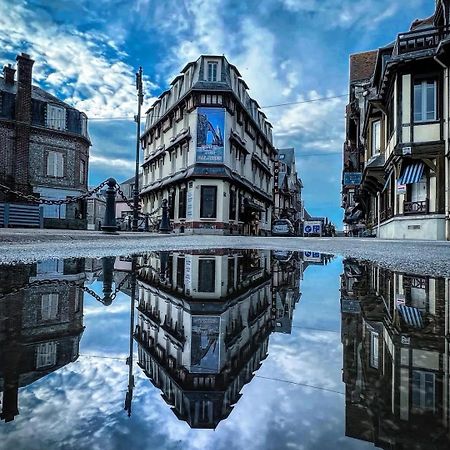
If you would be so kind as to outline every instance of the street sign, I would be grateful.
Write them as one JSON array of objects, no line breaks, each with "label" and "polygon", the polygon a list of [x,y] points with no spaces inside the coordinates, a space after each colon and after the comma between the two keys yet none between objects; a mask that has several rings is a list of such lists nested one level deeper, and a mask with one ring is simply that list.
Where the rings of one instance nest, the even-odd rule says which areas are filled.
[{"label": "street sign", "polygon": [[343,177],[343,182],[344,186],[348,186],[357,185],[361,184],[362,177],[362,173],[360,172],[344,172]]},{"label": "street sign", "polygon": [[305,221],[304,224],[304,234],[314,234],[321,235],[322,233],[322,222],[318,221]]}]

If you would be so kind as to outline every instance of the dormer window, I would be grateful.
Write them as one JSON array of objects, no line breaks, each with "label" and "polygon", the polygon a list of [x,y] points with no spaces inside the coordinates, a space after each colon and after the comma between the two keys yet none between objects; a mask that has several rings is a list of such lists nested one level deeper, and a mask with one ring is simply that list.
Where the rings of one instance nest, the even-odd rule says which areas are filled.
[{"label": "dormer window", "polygon": [[62,107],[50,104],[47,104],[47,111],[46,124],[47,128],[50,128],[58,130],[66,130],[66,111],[64,107]]},{"label": "dormer window", "polygon": [[218,64],[219,63],[210,61],[210,62],[207,63],[207,81],[212,82],[216,82],[217,80]]}]

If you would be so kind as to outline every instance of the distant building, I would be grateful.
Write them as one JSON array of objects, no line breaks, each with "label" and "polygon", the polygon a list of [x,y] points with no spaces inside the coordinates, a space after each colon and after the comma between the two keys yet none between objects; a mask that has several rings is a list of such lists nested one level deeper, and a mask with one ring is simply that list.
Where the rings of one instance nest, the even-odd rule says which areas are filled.
[{"label": "distant building", "polygon": [[[78,196],[87,192],[87,186],[90,142],[87,130],[87,118],[85,114],[73,108],[44,90],[32,84],[32,69],[34,61],[26,54],[17,55],[17,82],[15,78],[15,69],[9,65],[5,66],[0,81],[0,183],[26,194],[32,194],[48,199],[64,199]],[[44,226],[51,228],[76,228],[85,229],[87,225],[86,201],[80,201],[67,205],[43,205]],[[0,206],[12,202],[24,203],[23,198],[7,195],[0,191]]]},{"label": "distant building", "polygon": [[275,161],[274,166],[274,219],[286,219],[290,220],[294,227],[296,234],[301,234],[304,218],[304,212],[302,196],[302,192],[303,184],[297,173],[295,158],[295,148],[287,148],[285,149],[278,149],[278,155]]},{"label": "distant building", "polygon": [[[79,344],[83,331],[83,310],[84,258],[71,260],[49,260],[27,265],[1,266],[0,275],[0,380],[1,406],[0,419],[6,422],[12,421],[19,412],[19,389],[30,384],[76,360],[79,355]],[[54,283],[38,284],[55,279]]]},{"label": "distant building", "polygon": [[170,89],[164,92],[148,111],[146,127],[141,139],[144,150],[142,196],[145,212],[153,211],[165,197],[168,201],[171,220],[175,233],[192,233],[266,235],[271,233],[273,198],[273,164],[276,154],[272,141],[272,127],[256,101],[249,97],[247,86],[236,67],[230,64],[224,56],[202,55],[198,60],[187,64],[180,74],[172,81]]},{"label": "distant building", "polygon": [[106,204],[106,200],[104,195],[100,191],[90,197],[86,200],[87,208],[87,222],[88,220],[87,229],[90,230],[100,230],[105,216]]}]

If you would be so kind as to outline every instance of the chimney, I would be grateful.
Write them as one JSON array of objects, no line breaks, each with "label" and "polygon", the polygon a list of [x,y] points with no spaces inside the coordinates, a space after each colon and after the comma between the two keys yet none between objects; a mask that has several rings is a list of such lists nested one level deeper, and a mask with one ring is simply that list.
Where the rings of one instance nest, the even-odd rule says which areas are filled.
[{"label": "chimney", "polygon": [[30,136],[32,101],[31,97],[32,93],[32,69],[34,62],[28,54],[22,53],[16,57],[18,71],[16,100],[15,105],[16,134],[15,145],[15,168],[14,172],[16,189],[26,193],[30,193],[29,178],[29,158]]},{"label": "chimney", "polygon": [[10,85],[14,84],[14,79],[16,70],[10,65],[12,64],[7,64],[9,65],[5,65],[3,69],[3,75],[5,83]]}]

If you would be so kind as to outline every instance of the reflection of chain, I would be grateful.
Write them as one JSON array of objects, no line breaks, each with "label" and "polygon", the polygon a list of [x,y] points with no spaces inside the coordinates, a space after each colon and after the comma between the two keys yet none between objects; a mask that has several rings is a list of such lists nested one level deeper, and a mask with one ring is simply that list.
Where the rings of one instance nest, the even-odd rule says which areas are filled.
[{"label": "reflection of chain", "polygon": [[[19,286],[4,294],[0,294],[0,299],[19,292],[25,289],[41,286],[47,286],[55,284],[59,284],[64,285],[70,287],[77,287],[90,295],[98,301],[104,304],[104,299],[98,295],[95,291],[85,286],[80,286],[79,281],[68,280],[50,279],[44,280],[38,280]],[[116,285],[115,289],[109,297],[112,302],[116,297],[118,293],[129,278],[130,274],[128,273],[120,283]]]},{"label": "reflection of chain", "polygon": [[[134,204],[130,201],[132,200],[128,199],[120,187],[121,186],[117,186],[117,192],[124,202],[133,210],[134,210]],[[139,210],[139,215],[144,216],[142,217],[155,215],[162,207],[161,205],[158,207],[153,211],[149,213],[141,213]],[[138,208],[140,211],[141,206],[142,205],[138,204]]]},{"label": "reflection of chain", "polygon": [[77,197],[72,197],[65,199],[52,200],[48,199],[39,198],[33,195],[28,195],[16,190],[12,189],[9,187],[0,183],[0,190],[7,194],[11,194],[29,201],[35,203],[50,205],[60,205],[74,203],[87,198],[98,192],[107,184],[108,180],[105,180],[96,187]]}]

